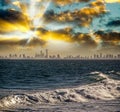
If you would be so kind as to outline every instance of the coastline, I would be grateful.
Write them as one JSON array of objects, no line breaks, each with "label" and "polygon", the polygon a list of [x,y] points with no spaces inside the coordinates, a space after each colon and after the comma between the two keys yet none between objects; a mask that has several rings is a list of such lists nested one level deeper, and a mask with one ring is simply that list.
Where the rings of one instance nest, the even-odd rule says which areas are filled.
[{"label": "coastline", "polygon": [[58,60],[63,61],[67,61],[71,60],[69,61],[74,60],[72,61],[76,60],[83,61],[81,60],[86,61],[100,61],[98,60],[102,61],[103,60],[103,61],[112,60],[113,61],[120,60],[118,57],[118,59],[66,59],[62,58],[58,59],[46,59],[48,58],[43,59],[31,58],[11,58],[13,59],[9,58],[2,58],[4,59],[0,59],[1,60],[34,60],[32,61],[37,60],[41,60],[39,61],[43,60],[46,61],[44,60],[48,61],[46,60],[50,61],[48,60],[52,61],[56,60],[60,61]]}]

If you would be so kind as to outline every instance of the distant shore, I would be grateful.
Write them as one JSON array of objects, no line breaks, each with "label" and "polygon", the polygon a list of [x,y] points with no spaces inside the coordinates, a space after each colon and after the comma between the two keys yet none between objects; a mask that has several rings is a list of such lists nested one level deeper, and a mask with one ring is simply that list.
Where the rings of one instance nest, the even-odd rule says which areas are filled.
[{"label": "distant shore", "polygon": [[89,60],[93,60],[91,61],[98,60],[120,60],[119,58],[117,58],[115,59],[116,58],[112,59],[114,58],[110,59],[73,59],[75,58],[71,59],[65,59],[63,58],[57,59],[43,58],[42,59],[36,58],[0,58],[0,60],[87,60],[85,61]]}]

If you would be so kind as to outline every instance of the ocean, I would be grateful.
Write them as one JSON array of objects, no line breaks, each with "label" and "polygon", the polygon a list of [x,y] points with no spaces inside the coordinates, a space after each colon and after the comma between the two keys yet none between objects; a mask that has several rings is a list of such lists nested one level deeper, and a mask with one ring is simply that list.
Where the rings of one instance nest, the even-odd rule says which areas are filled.
[{"label": "ocean", "polygon": [[38,112],[94,112],[120,112],[120,60],[0,60],[0,112]]}]

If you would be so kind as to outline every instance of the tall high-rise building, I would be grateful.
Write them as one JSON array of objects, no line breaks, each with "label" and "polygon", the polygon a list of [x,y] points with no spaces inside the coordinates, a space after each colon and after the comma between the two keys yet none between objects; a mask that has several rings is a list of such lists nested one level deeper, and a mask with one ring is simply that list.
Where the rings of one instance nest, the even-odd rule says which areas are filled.
[{"label": "tall high-rise building", "polygon": [[48,58],[48,49],[46,49],[46,58]]},{"label": "tall high-rise building", "polygon": [[101,52],[99,57],[102,58],[102,54]]}]

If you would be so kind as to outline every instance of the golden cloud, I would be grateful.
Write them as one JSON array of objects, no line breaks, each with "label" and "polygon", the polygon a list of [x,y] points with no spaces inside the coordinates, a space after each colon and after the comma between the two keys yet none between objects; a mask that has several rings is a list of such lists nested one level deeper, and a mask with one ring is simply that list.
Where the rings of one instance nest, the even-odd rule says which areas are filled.
[{"label": "golden cloud", "polygon": [[110,3],[120,2],[120,0],[104,0],[105,2]]},{"label": "golden cloud", "polygon": [[8,11],[3,11],[1,15],[0,13],[0,26],[1,24],[0,28],[0,32],[3,32],[4,33],[18,30],[24,32],[28,31],[30,29],[29,20],[25,15],[19,12],[12,10],[6,10]]},{"label": "golden cloud", "polygon": [[37,33],[41,39],[49,43],[49,41],[55,41],[53,40],[58,41],[63,41],[69,43],[73,43],[73,44],[77,43],[81,46],[87,47],[90,46],[88,47],[93,48],[94,46],[94,49],[97,45],[96,41],[92,39],[90,35],[88,34],[84,34],[80,33],[73,36],[70,32],[71,32],[71,28],[64,28],[66,29],[55,31],[47,31],[43,33],[40,31],[37,32]]},{"label": "golden cloud", "polygon": [[38,29],[36,32],[36,36],[38,37],[31,37],[27,39],[21,39],[16,37],[12,38],[4,38],[0,37],[0,46],[10,46],[8,47],[20,46],[29,47],[42,46],[46,45],[50,41],[62,41],[68,43],[74,43],[72,44],[78,43],[81,47],[86,48],[93,49],[97,48],[100,44],[104,47],[108,45],[110,46],[110,45],[115,47],[116,45],[118,48],[120,41],[120,33],[116,32],[108,32],[106,33],[102,31],[99,31],[93,34],[95,38],[94,39],[90,33],[86,34],[80,33],[73,35],[69,32],[71,32],[71,29],[69,28],[67,28],[63,30],[53,31],[49,31],[42,29]]},{"label": "golden cloud", "polygon": [[91,0],[54,0],[52,1],[58,5],[62,5],[61,6],[67,5],[72,3],[83,2],[87,2]]},{"label": "golden cloud", "polygon": [[72,12],[68,11],[64,12],[62,12],[59,14],[55,14],[50,12],[50,15],[49,12],[44,16],[46,17],[48,21],[53,20],[55,20],[59,22],[70,22],[74,21],[75,23],[75,21],[80,22],[78,23],[82,26],[88,27],[91,23],[94,18],[100,16],[101,14],[105,14],[106,13],[106,9],[105,5],[103,1],[98,0],[94,2],[91,2],[89,7],[85,7],[79,10],[76,10]]},{"label": "golden cloud", "polygon": [[[29,43],[27,43],[29,39],[21,39],[17,37],[9,38],[4,38],[0,37],[0,46],[11,46],[9,47],[16,46],[42,46],[47,44],[47,42],[54,40],[63,41],[69,43],[76,43],[80,44],[80,45],[88,48],[88,47],[92,49],[93,48],[95,48],[99,45],[97,44],[101,44],[101,40],[104,43],[109,43],[110,45],[119,46],[120,42],[120,33],[116,32],[104,33],[106,32],[98,32],[94,33],[95,38],[93,39],[91,35],[89,34],[81,34],[83,33],[75,34],[71,34],[72,28],[68,28],[70,27],[64,29],[56,31],[48,31],[41,28],[38,28],[36,32],[35,33],[36,37],[30,37],[30,39]],[[54,20],[58,22],[77,22],[80,26],[89,27],[93,19],[101,15],[106,13],[106,8],[103,0],[97,0],[90,3],[88,7],[85,7],[79,10],[78,9],[71,12],[70,11],[62,12],[59,14],[50,13],[46,13],[45,17],[49,20]],[[34,26],[30,26],[30,20],[26,14],[25,14],[27,9],[25,8],[28,7],[24,5],[19,3],[20,2],[14,2],[13,4],[21,8],[23,13],[13,10],[8,10],[4,12],[4,17],[3,15],[1,16],[0,14],[0,33],[7,33],[18,30],[22,32],[26,32],[27,34],[27,31],[34,30]],[[90,0],[54,0],[55,3],[60,5],[64,5],[69,4],[73,2],[87,2]],[[105,1],[110,3],[114,1],[111,0],[105,0]],[[41,0],[37,0],[39,1]]]},{"label": "golden cloud", "polygon": [[[10,22],[0,19],[0,24],[1,24],[0,28],[0,32],[3,33],[7,33],[13,31],[17,31],[18,30],[24,32],[28,31],[29,30],[29,26],[25,23],[21,21],[14,23]],[[23,24],[24,24],[24,25],[23,26]]]}]

